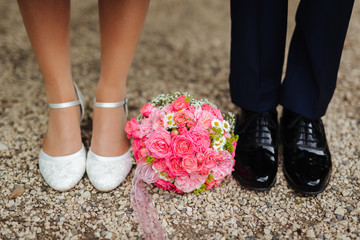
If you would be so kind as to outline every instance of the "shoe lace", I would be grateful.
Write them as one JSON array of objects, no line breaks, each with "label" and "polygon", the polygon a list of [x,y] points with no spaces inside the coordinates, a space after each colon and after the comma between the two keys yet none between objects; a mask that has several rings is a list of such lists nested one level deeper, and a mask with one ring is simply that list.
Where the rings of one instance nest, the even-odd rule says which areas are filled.
[{"label": "shoe lace", "polygon": [[[296,131],[295,133],[296,137],[296,141],[301,141],[305,144],[317,143],[317,136],[315,133],[321,131],[319,121],[318,119],[312,120],[302,116],[298,115],[294,120],[290,122],[287,128],[291,128],[295,127]],[[315,129],[316,131],[313,130]]]},{"label": "shoe lace", "polygon": [[270,136],[271,134],[269,130],[269,128],[276,128],[278,124],[274,121],[270,112],[265,112],[263,113],[256,113],[249,116],[245,124],[239,134],[241,134],[247,131],[248,131],[249,135],[254,139],[256,143],[264,143],[268,140],[270,140]]}]

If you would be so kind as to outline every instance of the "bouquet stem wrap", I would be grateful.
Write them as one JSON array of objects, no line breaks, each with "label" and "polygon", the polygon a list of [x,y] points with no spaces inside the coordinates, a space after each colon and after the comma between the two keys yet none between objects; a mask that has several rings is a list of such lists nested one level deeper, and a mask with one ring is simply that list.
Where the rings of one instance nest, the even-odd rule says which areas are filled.
[{"label": "bouquet stem wrap", "polygon": [[159,221],[157,212],[150,196],[146,190],[144,184],[145,181],[148,184],[155,183],[158,179],[158,173],[153,170],[151,165],[144,163],[140,163],[137,167],[135,173],[132,183],[133,186],[131,194],[131,205],[134,211],[138,221],[141,229],[145,235],[145,239],[150,240],[164,240],[166,239],[162,229]]}]

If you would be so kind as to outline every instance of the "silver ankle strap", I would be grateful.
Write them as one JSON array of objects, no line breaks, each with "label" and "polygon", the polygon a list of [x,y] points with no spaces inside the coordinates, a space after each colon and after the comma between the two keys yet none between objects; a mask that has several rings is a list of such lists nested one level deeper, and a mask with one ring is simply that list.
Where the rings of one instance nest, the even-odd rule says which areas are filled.
[{"label": "silver ankle strap", "polygon": [[127,117],[128,115],[128,99],[130,96],[131,95],[127,95],[125,99],[123,101],[119,102],[97,102],[95,97],[94,102],[94,107],[107,108],[115,108],[123,106],[125,107],[125,112]]},{"label": "silver ankle strap", "polygon": [[60,103],[50,103],[48,104],[50,108],[55,109],[66,108],[75,106],[80,105],[81,107],[81,120],[80,120],[81,122],[84,116],[85,109],[84,108],[84,100],[83,96],[80,91],[75,82],[74,81],[74,86],[76,91],[77,97],[78,95],[78,100],[68,102]]},{"label": "silver ankle strap", "polygon": [[66,108],[78,105],[80,105],[80,101],[79,100],[75,100],[75,101],[60,103],[54,104],[49,104],[51,103],[48,104],[50,108],[57,109],[62,108]]}]

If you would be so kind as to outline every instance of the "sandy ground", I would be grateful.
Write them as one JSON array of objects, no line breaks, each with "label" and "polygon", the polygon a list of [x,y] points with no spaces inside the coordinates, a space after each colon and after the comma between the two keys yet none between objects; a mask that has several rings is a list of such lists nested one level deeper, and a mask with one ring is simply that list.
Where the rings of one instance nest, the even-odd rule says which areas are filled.
[{"label": "sandy ground", "polygon": [[[267,193],[250,191],[243,188],[233,179],[226,180],[222,187],[197,195],[179,195],[163,191],[151,186],[146,187],[154,201],[168,239],[360,239],[360,136],[360,2],[356,1],[342,58],[337,89],[324,119],[334,164],[333,176],[329,186],[325,192],[315,197],[306,197],[295,194],[287,185],[280,166],[276,186]],[[109,193],[98,193],[85,176],[71,192],[59,193],[49,188],[40,175],[37,157],[46,127],[48,108],[41,76],[33,54],[15,1],[0,0],[0,190],[0,239],[92,239],[96,238],[115,239],[141,239],[142,235],[130,205],[129,196],[134,169],[120,187]],[[130,103],[130,115],[137,115],[141,106],[159,94],[178,90],[189,91],[199,98],[206,97],[218,105],[222,111],[238,111],[230,102],[228,81],[230,28],[229,11],[229,1],[211,1],[173,0],[173,1],[152,1],[144,30],[128,81],[128,92],[133,94]],[[82,124],[84,144],[88,147],[91,134],[91,117],[92,102],[99,73],[100,52],[99,47],[97,4],[95,0],[73,1],[71,35],[74,78],[86,97],[87,109],[85,120]],[[294,25],[293,14],[296,8],[296,1],[290,1],[289,12],[289,37]],[[16,186],[24,186],[25,192],[15,199],[9,199],[9,195]]]}]

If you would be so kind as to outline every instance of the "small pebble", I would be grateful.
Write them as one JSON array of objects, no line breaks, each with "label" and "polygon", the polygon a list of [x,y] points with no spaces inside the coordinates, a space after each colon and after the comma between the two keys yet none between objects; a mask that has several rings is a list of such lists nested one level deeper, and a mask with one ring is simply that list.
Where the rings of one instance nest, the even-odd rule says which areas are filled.
[{"label": "small pebble", "polygon": [[344,219],[344,216],[340,215],[336,215],[336,218],[341,221],[342,220]]},{"label": "small pebble", "polygon": [[0,152],[5,152],[9,149],[8,148],[5,144],[1,143],[0,144]]},{"label": "small pebble", "polygon": [[347,206],[347,210],[350,212],[351,212],[355,209],[354,208],[352,205],[348,205],[350,206]]},{"label": "small pebble", "polygon": [[324,235],[320,234],[316,235],[316,238],[318,238],[322,240],[324,239]]},{"label": "small pebble", "polygon": [[9,209],[9,211],[16,211],[16,207],[15,206],[11,206]]},{"label": "small pebble", "polygon": [[17,185],[13,190],[11,193],[8,197],[10,199],[14,199],[20,196],[24,193],[25,189],[23,185]]},{"label": "small pebble", "polygon": [[307,230],[306,233],[306,237],[309,238],[315,238],[315,235],[313,230]]},{"label": "small pebble", "polygon": [[342,217],[345,213],[345,210],[342,208],[340,207],[336,209],[334,213],[337,215],[342,215]]},{"label": "small pebble", "polygon": [[276,240],[280,239],[280,235],[278,234],[277,234],[273,236],[273,239]]}]

